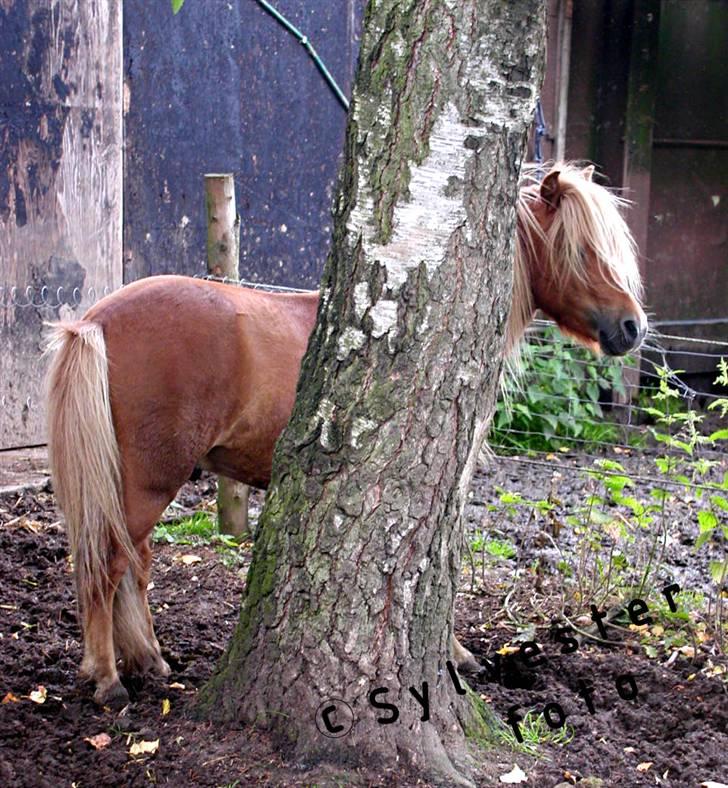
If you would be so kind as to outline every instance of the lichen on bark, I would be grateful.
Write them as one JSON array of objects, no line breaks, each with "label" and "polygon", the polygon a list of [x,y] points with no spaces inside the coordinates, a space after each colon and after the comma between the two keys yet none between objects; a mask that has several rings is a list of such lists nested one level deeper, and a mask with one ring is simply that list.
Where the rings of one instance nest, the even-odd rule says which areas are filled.
[{"label": "lichen on bark", "polygon": [[[261,518],[239,626],[215,677],[201,695],[200,706],[213,716],[265,725],[309,762],[318,758],[393,765],[401,761],[447,784],[466,783],[473,768],[462,729],[481,730],[483,722],[474,704],[456,693],[446,671],[462,540],[461,515],[475,458],[493,407],[509,303],[518,170],[542,72],[544,8],[541,0],[373,0],[368,6],[335,213],[333,246],[324,271],[319,317],[303,362],[295,410],[276,450],[272,483]],[[329,697],[348,700],[356,722],[347,736],[327,739],[315,727],[316,708]],[[404,718],[398,725],[380,725],[368,693],[385,686]],[[422,722],[410,691],[427,681],[432,696],[430,721]]]}]

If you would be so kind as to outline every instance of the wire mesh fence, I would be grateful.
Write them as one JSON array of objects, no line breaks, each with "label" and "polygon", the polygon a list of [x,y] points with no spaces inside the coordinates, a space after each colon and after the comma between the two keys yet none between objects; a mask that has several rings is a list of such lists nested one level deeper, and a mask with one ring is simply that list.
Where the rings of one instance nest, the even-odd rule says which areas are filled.
[{"label": "wire mesh fence", "polygon": [[[728,357],[728,339],[708,339],[689,335],[687,330],[680,334],[661,333],[653,328],[644,343],[639,361],[598,361],[587,351],[576,349],[560,337],[550,321],[536,320],[526,336],[521,355],[521,369],[507,378],[489,445],[497,453],[505,453],[511,461],[520,461],[513,456],[517,448],[530,453],[529,461],[534,462],[538,447],[578,453],[585,459],[593,459],[606,449],[634,450],[650,439],[649,422],[656,417],[650,400],[651,393],[664,378],[678,394],[675,405],[698,412],[727,394],[693,387],[675,370],[672,361],[690,358],[700,359],[702,368],[716,367],[722,358]],[[49,287],[42,285],[7,285],[0,285],[0,314],[14,309],[55,310],[64,305],[74,308],[95,303],[109,293],[109,289]],[[702,320],[654,322],[654,327],[678,325],[687,329],[699,326],[726,326],[728,338],[728,317]],[[724,456],[722,449],[702,444],[696,447],[701,456]],[[247,287],[266,287],[258,283],[240,282]],[[516,418],[506,418],[509,409],[516,409]],[[542,404],[532,414],[525,411],[538,403]],[[298,288],[276,288],[299,293]],[[680,347],[668,347],[665,343],[679,343]]]},{"label": "wire mesh fence", "polygon": [[[587,471],[607,454],[632,454],[649,449],[662,457],[723,463],[728,457],[720,424],[726,406],[719,407],[728,395],[728,385],[720,366],[728,356],[728,340],[662,333],[652,328],[638,356],[624,359],[604,359],[569,344],[549,321],[538,320],[527,333],[516,370],[506,376],[488,447],[506,461],[536,463],[554,452],[572,460],[573,467]],[[687,359],[698,359],[703,374],[699,388],[677,367]],[[675,485],[688,484],[687,480],[676,480],[660,477],[662,483]],[[652,482],[656,475],[643,472],[634,478]],[[695,486],[716,486],[708,481]]]},{"label": "wire mesh fence", "polygon": [[[564,619],[569,605],[612,604],[617,599],[648,595],[662,583],[677,582],[696,611],[694,619],[713,632],[722,649],[728,561],[728,341],[691,335],[686,324],[679,335],[651,331],[637,359],[611,360],[597,357],[564,341],[552,324],[537,320],[525,339],[520,370],[506,379],[490,435],[484,473],[489,476],[486,499],[470,507],[467,551],[473,589],[477,563],[482,568],[481,583],[485,588],[494,574],[486,549],[498,554],[509,550],[508,577],[513,578],[506,597],[526,587],[531,595],[523,609],[541,605],[554,611],[553,600],[536,589],[549,586],[551,597],[559,597],[555,615]],[[693,369],[693,374],[682,373],[681,365]],[[544,550],[533,548],[541,540]]]},{"label": "wire mesh fence", "polygon": [[[728,319],[711,320],[662,324],[680,328],[679,333],[661,333],[659,323],[651,330],[638,357],[617,360],[599,357],[568,342],[548,321],[535,321],[523,341],[518,371],[506,374],[483,460],[490,492],[487,500],[476,502],[488,516],[469,533],[482,548],[508,549],[508,529],[498,525],[521,519],[520,532],[533,521],[539,534],[561,555],[554,567],[556,575],[574,571],[579,599],[605,597],[617,580],[644,587],[647,577],[660,569],[663,554],[704,550],[701,573],[703,590],[709,596],[708,615],[723,616],[722,596],[728,574],[728,412],[728,339],[721,329]],[[37,310],[44,319],[51,319],[61,303],[73,307],[101,299],[106,292],[36,286],[0,287],[0,317],[5,323],[8,310]],[[28,414],[44,404],[30,397],[20,403]],[[629,561],[632,573],[616,569],[618,560]],[[11,403],[0,397],[0,408],[18,407],[17,397]],[[526,568],[516,564],[511,575],[521,577]],[[568,580],[559,586],[561,594],[570,585]],[[682,373],[681,366],[690,366],[692,374]],[[590,592],[580,586],[593,583]]]}]

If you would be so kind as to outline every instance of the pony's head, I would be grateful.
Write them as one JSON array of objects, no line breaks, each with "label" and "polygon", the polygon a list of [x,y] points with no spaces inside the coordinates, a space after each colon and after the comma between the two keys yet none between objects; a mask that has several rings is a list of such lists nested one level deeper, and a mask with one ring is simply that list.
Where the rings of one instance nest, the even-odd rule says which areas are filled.
[{"label": "pony's head", "polygon": [[626,201],[592,181],[593,167],[581,168],[566,164],[554,165],[539,184],[534,178],[532,168],[526,174],[527,182],[521,190],[518,205],[518,240],[514,270],[514,319],[511,334],[524,330],[536,309],[540,309],[557,323],[560,329],[583,344],[609,355],[622,355],[639,347],[647,329],[647,320],[640,304],[642,289],[634,241],[620,211]]}]

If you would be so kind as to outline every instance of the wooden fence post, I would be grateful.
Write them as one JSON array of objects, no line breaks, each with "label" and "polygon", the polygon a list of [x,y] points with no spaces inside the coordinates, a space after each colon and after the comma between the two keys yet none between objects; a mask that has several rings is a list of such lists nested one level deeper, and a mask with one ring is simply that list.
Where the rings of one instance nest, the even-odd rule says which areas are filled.
[{"label": "wooden fence post", "polygon": [[[647,278],[646,262],[648,237],[654,119],[657,90],[657,65],[659,41],[660,0],[637,0],[634,4],[630,62],[624,136],[623,172],[622,185],[633,204],[626,218],[637,245],[640,269],[643,279]],[[641,367],[641,352],[636,357],[636,367],[624,367],[623,378],[626,393],[625,398],[617,394],[614,400],[619,404],[631,405],[633,393],[639,390]],[[628,424],[631,419],[631,407],[623,408],[623,420]]]},{"label": "wooden fence post", "polygon": [[[232,174],[205,174],[205,183],[207,226],[207,266],[209,275],[239,281],[239,244],[240,222],[236,209],[234,180]],[[250,488],[246,485],[221,475],[218,479],[218,493],[217,497],[218,525],[221,532],[238,537],[250,532],[248,521],[248,504]]]}]

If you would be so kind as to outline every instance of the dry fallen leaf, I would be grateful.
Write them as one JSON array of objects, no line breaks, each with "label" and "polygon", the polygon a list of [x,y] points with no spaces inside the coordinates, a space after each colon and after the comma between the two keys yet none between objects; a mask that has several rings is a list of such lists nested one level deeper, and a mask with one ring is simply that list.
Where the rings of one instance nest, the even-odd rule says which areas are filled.
[{"label": "dry fallen leaf", "polygon": [[140,741],[132,744],[129,750],[129,754],[132,756],[136,756],[155,753],[159,746],[159,739],[152,741]]},{"label": "dry fallen leaf", "polygon": [[44,685],[39,685],[36,690],[31,691],[28,697],[32,701],[37,704],[42,704],[46,701],[47,695],[47,691]]},{"label": "dry fallen leaf", "polygon": [[700,784],[699,788],[728,788],[727,784],[711,781],[705,781]]},{"label": "dry fallen leaf", "polygon": [[527,776],[520,767],[516,764],[510,772],[499,777],[500,782],[504,783],[513,784],[521,783],[527,781]]},{"label": "dry fallen leaf", "polygon": [[169,688],[174,689],[183,690],[186,688],[185,685],[179,682],[172,682],[169,686]]},{"label": "dry fallen leaf", "polygon": [[97,750],[101,750],[108,746],[111,742],[111,737],[106,733],[101,733],[91,737],[85,737],[84,741],[88,742],[91,746]]},{"label": "dry fallen leaf", "polygon": [[504,645],[504,646],[496,651],[496,653],[502,656],[506,656],[506,655],[518,653],[521,649],[518,647],[508,645]]},{"label": "dry fallen leaf", "polygon": [[171,701],[167,698],[162,699],[162,711],[161,709],[162,716],[166,716],[170,712],[171,708]]},{"label": "dry fallen leaf", "polygon": [[641,772],[645,772],[649,770],[653,765],[653,762],[643,762],[639,764],[638,764],[636,768],[637,770]]},{"label": "dry fallen leaf", "polygon": [[701,672],[705,675],[709,677],[715,677],[727,672],[728,668],[724,665],[714,665],[709,659],[707,665]]},{"label": "dry fallen leaf", "polygon": [[185,554],[180,557],[180,561],[186,565],[190,565],[202,561],[201,557],[196,555],[190,554]]},{"label": "dry fallen leaf", "polygon": [[635,625],[637,624],[630,624],[629,627],[631,631],[643,633],[648,631],[649,628],[647,624]]},{"label": "dry fallen leaf", "polygon": [[11,703],[16,703],[20,702],[20,698],[17,697],[14,693],[8,692],[4,697],[1,703],[4,704]]},{"label": "dry fallen leaf", "polygon": [[626,753],[632,753],[636,751],[636,748],[632,746],[626,746],[628,747],[624,747],[623,751]]}]

